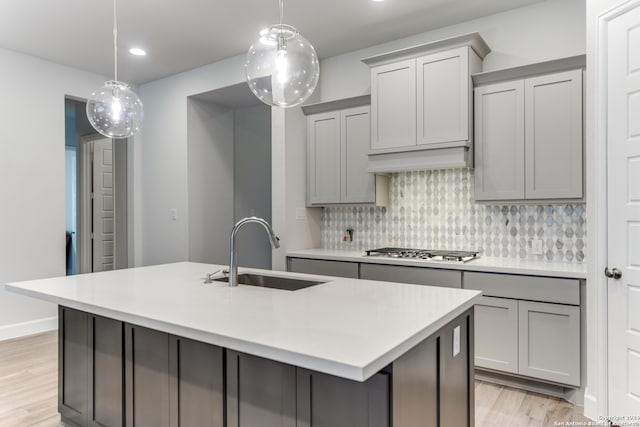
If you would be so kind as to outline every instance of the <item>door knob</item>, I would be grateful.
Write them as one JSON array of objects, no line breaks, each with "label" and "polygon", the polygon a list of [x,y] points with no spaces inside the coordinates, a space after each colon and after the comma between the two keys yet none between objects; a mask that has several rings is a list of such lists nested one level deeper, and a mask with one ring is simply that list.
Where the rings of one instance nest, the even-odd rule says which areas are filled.
[{"label": "door knob", "polygon": [[612,278],[617,280],[621,278],[622,276],[622,272],[617,268],[609,269],[607,266],[604,271],[605,276],[609,278]]}]

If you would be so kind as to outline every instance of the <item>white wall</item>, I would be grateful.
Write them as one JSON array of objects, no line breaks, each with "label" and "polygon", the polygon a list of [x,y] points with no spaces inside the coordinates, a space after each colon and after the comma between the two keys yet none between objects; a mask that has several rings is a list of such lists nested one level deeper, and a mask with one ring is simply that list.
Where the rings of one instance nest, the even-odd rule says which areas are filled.
[{"label": "white wall", "polygon": [[[134,198],[138,204],[135,214],[134,226],[135,238],[135,265],[146,265],[188,260],[188,256],[187,159],[187,97],[244,82],[243,60],[242,55],[140,86],[139,94],[145,106],[145,122],[135,145],[134,184]],[[171,209],[177,209],[178,215],[175,221],[171,219]]]},{"label": "white wall", "polygon": [[92,90],[102,86],[106,78],[0,48],[0,80],[4,82],[0,104],[0,199],[2,203],[0,220],[0,339],[37,331],[55,326],[56,308],[52,305],[6,292],[2,283],[65,275],[65,95],[86,98]]},{"label": "white wall", "polygon": [[234,114],[232,110],[192,98],[188,100],[188,254],[188,261],[215,263],[225,263],[228,256],[228,229],[233,221],[233,205],[230,201],[233,197],[233,155]]},{"label": "white wall", "polygon": [[[264,104],[256,106],[234,110],[234,133],[233,137],[234,153],[234,221],[253,215],[263,218],[268,222],[272,223],[271,158],[271,108]],[[240,265],[248,267],[270,269],[272,265],[271,244],[267,235],[259,224],[246,225],[237,236],[237,252]],[[227,236],[230,230],[224,229]]]},{"label": "white wall", "polygon": [[[188,260],[188,178],[187,97],[245,82],[243,66],[244,54],[164,79],[140,86],[139,94],[145,106],[145,123],[135,145],[134,189],[135,200],[139,202],[135,210],[134,228],[136,243],[135,265],[145,265]],[[274,253],[273,266],[284,270],[284,254],[287,249],[297,249],[319,245],[319,209],[309,209],[305,220],[295,221],[296,208],[305,208],[305,156],[306,122],[300,108],[292,108],[285,111],[273,107],[271,120],[272,144],[272,214],[275,232],[282,238],[282,249]],[[234,203],[229,195],[212,193],[222,203]],[[174,208],[178,209],[178,217],[176,221],[171,220],[170,211]],[[285,113],[287,118],[287,129],[285,133]],[[226,235],[231,230],[223,230]]]},{"label": "white wall", "polygon": [[581,54],[585,54],[585,11],[586,5],[584,0],[549,0],[541,3],[439,29],[334,57],[321,61],[321,101],[327,101],[366,94],[370,93],[369,67],[360,61],[363,58],[402,48],[478,31],[492,50],[483,61],[484,70],[487,71]]}]

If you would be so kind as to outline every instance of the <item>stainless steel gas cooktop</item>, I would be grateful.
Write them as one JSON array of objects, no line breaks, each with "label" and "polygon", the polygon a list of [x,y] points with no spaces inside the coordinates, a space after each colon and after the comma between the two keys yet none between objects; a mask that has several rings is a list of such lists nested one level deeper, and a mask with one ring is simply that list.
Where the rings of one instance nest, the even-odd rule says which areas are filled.
[{"label": "stainless steel gas cooktop", "polygon": [[480,252],[470,251],[431,250],[427,249],[393,248],[388,247],[365,251],[367,256],[380,256],[394,258],[415,259],[419,259],[439,261],[460,262],[466,262],[480,257]]}]

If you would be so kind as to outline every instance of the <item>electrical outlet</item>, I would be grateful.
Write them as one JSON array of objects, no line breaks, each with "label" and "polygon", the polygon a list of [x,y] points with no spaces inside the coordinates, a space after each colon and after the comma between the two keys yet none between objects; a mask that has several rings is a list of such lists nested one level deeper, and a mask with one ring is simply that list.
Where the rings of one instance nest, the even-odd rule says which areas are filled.
[{"label": "electrical outlet", "polygon": [[172,208],[170,212],[171,220],[176,221],[178,217],[178,213],[177,208]]},{"label": "electrical outlet", "polygon": [[543,255],[543,241],[540,239],[532,239],[530,240],[531,246],[531,253],[534,255]]},{"label": "electrical outlet", "polygon": [[460,326],[456,326],[453,331],[453,357],[456,357],[460,352]]}]

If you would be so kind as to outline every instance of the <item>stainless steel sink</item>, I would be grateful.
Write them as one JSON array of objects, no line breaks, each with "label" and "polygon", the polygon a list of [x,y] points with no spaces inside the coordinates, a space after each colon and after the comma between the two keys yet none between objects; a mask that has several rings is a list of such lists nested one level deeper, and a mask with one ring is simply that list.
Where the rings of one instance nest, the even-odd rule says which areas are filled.
[{"label": "stainless steel sink", "polygon": [[[252,274],[238,274],[238,281],[239,284],[285,290],[294,291],[321,284],[326,282],[306,280],[271,276]],[[228,277],[222,277],[213,280],[221,282],[228,282]]]}]

